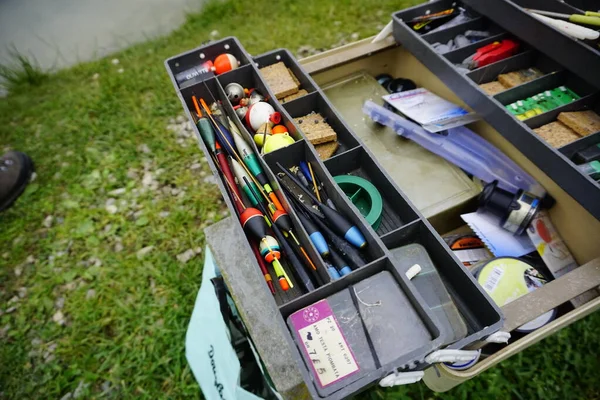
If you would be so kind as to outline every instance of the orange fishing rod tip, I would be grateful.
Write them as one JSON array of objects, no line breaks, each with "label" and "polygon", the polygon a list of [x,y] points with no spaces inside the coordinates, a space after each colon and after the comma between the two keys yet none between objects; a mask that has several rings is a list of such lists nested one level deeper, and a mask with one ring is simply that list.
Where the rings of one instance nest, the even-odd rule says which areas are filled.
[{"label": "orange fishing rod tip", "polygon": [[200,102],[205,109],[205,111],[208,113],[206,114],[212,115],[212,113],[210,109],[206,103],[203,98],[200,98]]},{"label": "orange fishing rod tip", "polygon": [[199,106],[198,103],[197,99],[195,95],[192,96],[193,103],[199,118],[203,118],[201,117],[203,116]]}]

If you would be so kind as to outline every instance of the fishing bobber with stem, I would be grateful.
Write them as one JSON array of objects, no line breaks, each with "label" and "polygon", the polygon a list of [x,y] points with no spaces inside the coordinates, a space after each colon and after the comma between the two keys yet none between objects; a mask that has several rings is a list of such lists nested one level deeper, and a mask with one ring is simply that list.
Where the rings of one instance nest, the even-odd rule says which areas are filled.
[{"label": "fishing bobber with stem", "polygon": [[272,265],[278,280],[280,286],[282,290],[286,291],[293,287],[292,283],[280,262],[281,255],[280,246],[276,239],[267,234],[267,224],[264,216],[261,211],[255,208],[246,208],[240,216],[240,221],[244,229],[252,236],[260,242],[259,248],[261,256]]},{"label": "fishing bobber with stem", "polygon": [[[233,156],[235,152],[235,145],[233,137],[229,129],[225,127],[222,121],[221,121],[213,115],[213,113],[203,98],[200,98],[200,103],[205,112],[204,112],[212,124],[213,132],[212,134],[216,140],[220,143],[222,147],[228,154]],[[204,138],[203,134],[204,130],[200,130],[201,135]],[[198,108],[198,113],[200,113],[200,109]],[[200,118],[204,120],[207,118]],[[197,100],[195,104],[197,106]],[[193,95],[193,100],[195,97]]]},{"label": "fishing bobber with stem", "polygon": [[316,267],[295,235],[293,230],[293,226],[292,221],[288,213],[280,210],[276,210],[271,217],[272,220],[275,225],[284,232],[285,232],[292,238],[294,243],[307,261],[309,265],[312,269],[316,271]]},{"label": "fishing bobber with stem", "polygon": [[[241,136],[241,134],[236,126],[234,135],[214,118],[210,110],[203,99],[199,99],[213,125],[216,135],[217,140],[221,142],[223,148],[228,149],[233,160],[237,161],[242,168],[247,174],[250,182],[254,182],[258,188],[258,193],[262,194],[268,203],[273,205],[276,209],[283,210],[282,206],[270,185],[268,180],[253,151]],[[207,85],[204,83],[207,90],[213,98],[214,103],[218,104]],[[238,179],[238,183],[242,186],[242,180]],[[244,160],[240,155],[244,155]]]},{"label": "fishing bobber with stem", "polygon": [[[246,209],[246,207],[241,199],[241,194],[235,182],[235,178],[230,168],[227,158],[220,145],[216,140],[214,131],[211,124],[201,111],[197,100],[196,96],[192,96],[193,103],[195,107],[198,117],[197,125],[202,138],[212,154],[215,164],[221,173],[222,177],[226,184],[226,188],[229,193],[238,216],[240,216]],[[253,241],[248,241],[256,258],[267,285],[271,293],[275,295],[275,289],[264,259],[260,253],[259,246]]]},{"label": "fishing bobber with stem", "polygon": [[[308,267],[316,272],[316,267],[308,255],[300,244],[296,239],[297,247],[292,247],[288,242],[289,237],[293,235],[292,228],[292,224],[288,214],[284,211],[276,210],[271,209],[272,216],[262,203],[257,205],[265,217],[266,223],[273,231],[282,248],[287,260],[291,265],[301,285],[309,292],[316,289],[312,281],[299,258],[297,256],[297,252],[299,257],[305,257],[308,263]],[[246,185],[250,186],[247,180]],[[258,197],[257,192],[254,197]],[[274,222],[279,219],[279,223]],[[285,228],[286,234],[283,233]],[[275,221],[273,218],[276,215]]]},{"label": "fishing bobber with stem", "polygon": [[214,67],[213,68],[214,72],[218,75],[231,71],[238,68],[240,64],[236,57],[229,53],[223,53],[216,57],[213,63]]},{"label": "fishing bobber with stem", "polygon": [[258,158],[248,143],[244,139],[238,129],[236,128],[233,135],[233,139],[239,154],[247,168],[264,189],[272,203],[273,203],[278,210],[283,211],[283,208],[279,200],[271,187],[264,170],[259,162]]},{"label": "fishing bobber with stem", "polygon": [[[287,146],[294,143],[295,140],[283,125],[279,125],[281,122],[281,114],[275,110],[271,104],[261,101],[250,106],[245,116],[246,124],[255,132],[254,136],[254,140],[257,145],[262,147],[262,152],[266,154]],[[272,131],[276,128],[276,132]]]},{"label": "fishing bobber with stem", "polygon": [[203,61],[199,64],[180,72],[175,75],[175,79],[180,86],[187,82],[202,76],[206,77],[205,79],[215,74],[219,75],[238,68],[240,64],[239,60],[233,55],[229,53],[223,53],[217,56],[214,61],[208,60],[204,60],[205,59],[206,55],[204,53],[200,53],[200,57]]}]

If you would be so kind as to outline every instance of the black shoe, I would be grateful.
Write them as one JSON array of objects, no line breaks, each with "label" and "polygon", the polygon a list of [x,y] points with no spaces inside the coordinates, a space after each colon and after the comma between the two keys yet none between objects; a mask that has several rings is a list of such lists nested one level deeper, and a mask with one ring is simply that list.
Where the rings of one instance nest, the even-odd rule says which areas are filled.
[{"label": "black shoe", "polygon": [[25,154],[20,152],[10,151],[0,158],[0,212],[11,206],[14,201],[20,196],[26,187],[34,170],[33,161]]}]

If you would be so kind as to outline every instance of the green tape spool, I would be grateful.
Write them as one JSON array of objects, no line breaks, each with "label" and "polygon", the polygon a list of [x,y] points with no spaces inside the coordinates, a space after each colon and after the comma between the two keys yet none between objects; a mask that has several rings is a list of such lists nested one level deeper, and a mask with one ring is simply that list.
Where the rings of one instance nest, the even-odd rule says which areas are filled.
[{"label": "green tape spool", "polygon": [[362,214],[368,223],[372,226],[374,230],[378,230],[383,214],[383,200],[381,195],[377,189],[372,183],[361,177],[349,175],[334,176],[334,180],[346,195]]}]

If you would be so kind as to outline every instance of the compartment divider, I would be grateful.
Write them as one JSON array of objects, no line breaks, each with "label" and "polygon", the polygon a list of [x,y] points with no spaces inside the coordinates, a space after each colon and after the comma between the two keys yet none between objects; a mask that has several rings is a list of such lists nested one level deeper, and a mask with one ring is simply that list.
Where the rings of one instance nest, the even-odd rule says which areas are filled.
[{"label": "compartment divider", "polygon": [[558,115],[562,112],[581,111],[588,109],[592,104],[600,99],[600,92],[596,92],[596,93],[582,97],[581,98],[570,103],[546,112],[527,119],[523,121],[530,129],[536,128],[549,123],[557,119]]},{"label": "compartment divider", "polygon": [[570,159],[574,156],[576,152],[583,150],[596,144],[600,144],[600,131],[594,133],[576,140],[558,149],[564,155]]},{"label": "compartment divider", "polygon": [[419,218],[418,220],[412,221],[400,227],[386,233],[380,236],[383,243],[389,248],[391,243],[395,241],[401,241],[408,237],[415,235],[415,231],[419,229],[421,220]]},{"label": "compartment divider", "polygon": [[[482,17],[477,17],[446,29],[439,31],[429,33],[422,35],[422,38],[431,45],[438,42],[444,44],[450,40],[455,38],[457,35],[462,34],[469,30],[475,30],[479,31],[488,30],[490,33],[490,37],[493,37],[503,33],[502,29],[492,23],[489,19]],[[476,42],[471,43],[476,44],[486,40],[486,37]],[[466,46],[461,47],[450,51],[458,50],[461,48]],[[449,52],[439,53],[437,54],[444,54]]]},{"label": "compartment divider", "polygon": [[380,257],[347,275],[339,279],[331,281],[312,292],[304,294],[278,307],[284,319],[294,312],[315,302],[319,299],[327,297],[335,293],[351,284],[356,283],[385,269],[385,262],[388,257]]},{"label": "compartment divider", "polygon": [[[475,53],[477,49],[478,49],[486,45],[503,39],[510,38],[510,35],[506,33],[501,33],[477,42],[446,53],[439,55],[445,58],[450,62],[454,64],[459,64],[469,56]],[[520,52],[524,51],[521,47]]]},{"label": "compartment divider", "polygon": [[557,72],[548,74],[533,80],[509,89],[493,96],[498,101],[503,105],[507,105],[519,100],[523,100],[546,90],[554,89],[562,84],[566,78],[567,72],[563,70]]},{"label": "compartment divider", "polygon": [[283,107],[292,118],[299,118],[308,115],[312,112],[319,113],[337,134],[337,140],[339,147],[336,152],[341,153],[360,145],[354,134],[346,124],[337,112],[320,91],[318,91],[283,104]]},{"label": "compartment divider", "polygon": [[507,105],[519,100],[523,100],[528,97],[535,95],[544,91],[554,89],[560,86],[565,86],[573,91],[582,98],[590,93],[589,86],[576,77],[564,70],[551,73],[517,86],[495,95],[494,98],[502,104]]},{"label": "compartment divider", "polygon": [[497,79],[498,75],[526,68],[535,67],[539,69],[542,73],[547,74],[562,70],[561,66],[541,53],[534,50],[527,50],[502,60],[474,70],[465,75],[479,85],[492,81]]}]

